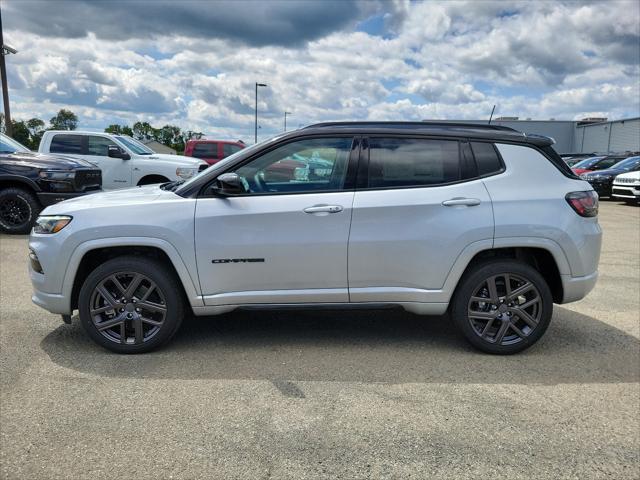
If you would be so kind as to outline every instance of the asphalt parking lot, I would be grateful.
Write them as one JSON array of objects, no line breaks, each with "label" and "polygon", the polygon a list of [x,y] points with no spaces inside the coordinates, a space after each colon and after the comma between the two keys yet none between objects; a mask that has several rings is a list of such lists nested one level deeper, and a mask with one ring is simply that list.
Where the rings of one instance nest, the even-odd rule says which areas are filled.
[{"label": "asphalt parking lot", "polygon": [[605,233],[598,286],[583,302],[557,307],[547,335],[529,351],[513,357],[488,356],[472,351],[445,318],[425,318],[398,311],[344,312],[234,313],[215,318],[188,320],[169,347],[142,356],[121,356],[104,351],[85,337],[76,318],[70,326],[32,304],[26,267],[27,237],[1,237],[0,334],[1,388],[0,421],[2,478],[20,479],[91,478],[195,479],[200,478],[511,478],[639,478],[640,469],[640,209],[615,202],[601,202],[600,220]]}]

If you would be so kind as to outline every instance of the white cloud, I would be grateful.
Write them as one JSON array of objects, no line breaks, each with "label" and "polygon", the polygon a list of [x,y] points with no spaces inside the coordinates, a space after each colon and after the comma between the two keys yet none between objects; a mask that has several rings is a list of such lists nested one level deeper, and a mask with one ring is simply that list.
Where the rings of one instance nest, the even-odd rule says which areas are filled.
[{"label": "white cloud", "polygon": [[[47,120],[62,106],[78,113],[82,127],[101,128],[111,123],[146,121],[158,125],[170,123],[216,136],[249,139],[253,136],[254,81],[268,83],[259,93],[260,131],[263,138],[281,130],[284,110],[292,112],[290,126],[335,119],[416,120],[431,118],[486,118],[495,103],[499,114],[536,118],[576,118],[594,112],[610,117],[640,116],[640,71],[638,51],[640,16],[637,2],[594,2],[586,4],[555,2],[397,2],[389,3],[362,3],[357,17],[338,30],[327,29],[304,43],[278,46],[264,38],[265,30],[260,26],[261,44],[244,45],[235,38],[209,38],[181,29],[179,35],[157,33],[147,38],[102,39],[99,33],[64,39],[62,30],[44,34],[28,23],[26,30],[6,29],[4,38],[19,49],[19,54],[7,57],[14,116],[25,119],[37,116]],[[366,26],[371,18],[385,24],[381,31]],[[90,18],[76,18],[87,30],[91,32]],[[10,8],[2,17],[18,14]],[[365,32],[354,29],[359,20]]]}]

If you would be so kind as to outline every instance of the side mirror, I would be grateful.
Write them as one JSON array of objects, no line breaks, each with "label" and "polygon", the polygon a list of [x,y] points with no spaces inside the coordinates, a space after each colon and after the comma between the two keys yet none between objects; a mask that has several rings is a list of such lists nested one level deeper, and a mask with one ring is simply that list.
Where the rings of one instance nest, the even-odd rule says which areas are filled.
[{"label": "side mirror", "polygon": [[246,190],[242,182],[240,177],[235,173],[225,173],[217,177],[216,183],[213,188],[213,191],[219,194],[224,195],[232,195],[246,193]]},{"label": "side mirror", "polygon": [[108,145],[108,157],[113,158],[119,158],[123,160],[128,160],[132,157],[127,153],[125,152],[119,147],[114,145],[110,145],[109,147]]}]

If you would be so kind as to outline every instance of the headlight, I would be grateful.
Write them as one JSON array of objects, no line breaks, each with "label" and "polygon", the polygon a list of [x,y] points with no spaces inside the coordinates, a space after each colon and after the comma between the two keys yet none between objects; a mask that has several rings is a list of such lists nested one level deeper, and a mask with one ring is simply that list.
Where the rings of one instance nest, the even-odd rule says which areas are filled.
[{"label": "headlight", "polygon": [[53,171],[40,171],[39,174],[40,178],[50,181],[73,181],[75,177],[75,171],[57,171],[51,170]]},{"label": "headlight", "polygon": [[180,167],[176,169],[176,175],[181,178],[186,180],[194,176],[197,172],[197,168],[186,168]]},{"label": "headlight", "polygon": [[41,234],[53,234],[58,232],[68,225],[71,222],[72,218],[71,216],[54,215],[46,215],[44,216],[39,216],[36,221],[33,228],[34,233]]}]

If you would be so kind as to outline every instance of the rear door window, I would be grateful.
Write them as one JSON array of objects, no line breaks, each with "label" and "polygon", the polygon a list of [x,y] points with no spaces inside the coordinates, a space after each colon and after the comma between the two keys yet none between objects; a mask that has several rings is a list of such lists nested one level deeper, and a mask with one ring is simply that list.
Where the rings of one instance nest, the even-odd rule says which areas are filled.
[{"label": "rear door window", "polygon": [[83,154],[83,137],[79,135],[58,134],[53,136],[49,150],[51,153],[74,154]]},{"label": "rear door window", "polygon": [[425,186],[443,184],[459,181],[461,177],[459,141],[454,140],[417,139],[406,138],[369,138],[369,163],[368,188],[383,188]]},{"label": "rear door window", "polygon": [[198,158],[218,158],[218,143],[197,143],[194,147],[193,151],[191,156]]}]

